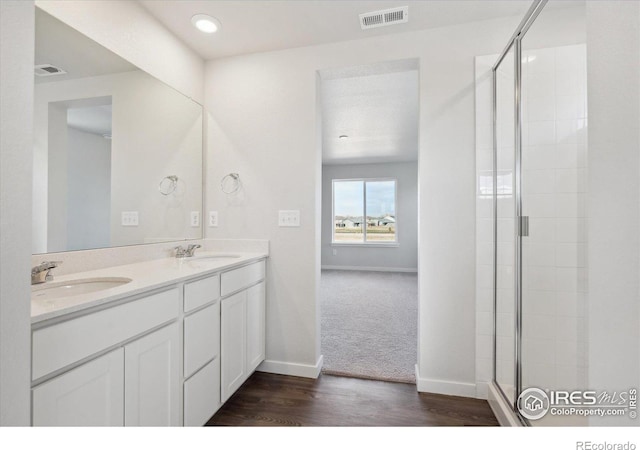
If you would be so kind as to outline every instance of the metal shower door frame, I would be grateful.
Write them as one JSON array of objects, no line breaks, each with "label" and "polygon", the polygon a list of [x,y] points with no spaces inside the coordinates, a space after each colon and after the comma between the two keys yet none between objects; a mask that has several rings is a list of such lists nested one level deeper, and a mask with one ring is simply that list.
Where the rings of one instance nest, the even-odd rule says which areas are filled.
[{"label": "metal shower door frame", "polygon": [[493,138],[493,279],[493,382],[507,404],[511,403],[509,399],[497,381],[497,230],[497,153],[498,149],[497,136],[497,71],[507,54],[513,49],[514,53],[514,110],[515,114],[514,153],[514,183],[515,211],[514,232],[515,240],[514,271],[515,275],[514,282],[514,328],[515,332],[514,351],[515,360],[514,369],[514,398],[511,406],[514,412],[523,424],[529,425],[529,421],[520,414],[517,406],[518,398],[522,391],[522,240],[525,222],[522,215],[522,53],[522,39],[536,19],[546,4],[548,0],[534,0],[532,4],[492,68]]}]

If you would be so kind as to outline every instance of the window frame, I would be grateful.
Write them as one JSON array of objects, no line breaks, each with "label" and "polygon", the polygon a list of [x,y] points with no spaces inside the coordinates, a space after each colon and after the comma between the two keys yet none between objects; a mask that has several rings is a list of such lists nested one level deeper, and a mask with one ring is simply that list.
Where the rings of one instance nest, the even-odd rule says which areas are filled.
[{"label": "window frame", "polygon": [[[331,204],[332,211],[331,218],[331,247],[399,247],[398,218],[398,179],[394,177],[385,177],[361,178],[336,178],[331,180],[332,193]],[[341,242],[335,240],[335,182],[363,182],[363,188],[362,197],[363,201],[363,242]],[[366,184],[369,182],[388,182],[391,181],[394,183],[394,204],[395,212],[394,217],[396,220],[394,241],[382,241],[378,242],[372,241],[367,242],[366,224],[367,212],[367,205]]]}]

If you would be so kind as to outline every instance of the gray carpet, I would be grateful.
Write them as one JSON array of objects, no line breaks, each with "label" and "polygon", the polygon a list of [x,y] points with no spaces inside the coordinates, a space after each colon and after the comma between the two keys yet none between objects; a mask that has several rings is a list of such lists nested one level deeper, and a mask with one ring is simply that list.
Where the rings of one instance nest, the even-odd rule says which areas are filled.
[{"label": "gray carpet", "polygon": [[417,275],[413,273],[372,272],[323,270],[321,280],[321,342],[324,359],[323,373],[411,383],[415,383],[415,366],[417,359],[417,312],[418,296]]}]

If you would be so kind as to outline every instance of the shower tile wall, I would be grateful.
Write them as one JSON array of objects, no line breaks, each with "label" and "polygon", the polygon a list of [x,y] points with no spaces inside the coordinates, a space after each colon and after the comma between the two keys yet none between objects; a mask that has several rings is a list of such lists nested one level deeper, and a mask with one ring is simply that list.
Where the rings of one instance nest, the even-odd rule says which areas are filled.
[{"label": "shower tile wall", "polygon": [[522,71],[523,95],[523,122],[522,193],[523,214],[530,216],[530,236],[523,239],[523,387],[533,386],[554,389],[572,389],[586,388],[586,335],[585,324],[586,266],[586,222],[587,135],[586,46],[577,45],[524,51]]},{"label": "shower tile wall", "polygon": [[[555,389],[574,389],[586,387],[586,333],[585,326],[586,264],[585,202],[587,169],[586,148],[587,109],[586,104],[586,49],[584,44],[523,51],[523,215],[530,215],[530,236],[523,239],[523,385]],[[492,279],[493,275],[492,180],[492,94],[491,69],[498,55],[476,57],[477,267],[477,319],[476,378],[479,397],[486,397],[486,387],[492,378],[493,330]],[[511,280],[501,280],[504,276],[513,277],[508,272],[513,256],[499,253],[498,284],[506,289],[510,288]],[[498,371],[513,371],[504,348],[499,354],[505,361],[498,361]],[[499,308],[499,321],[514,322],[510,310],[504,305]],[[498,346],[513,346],[513,336],[498,336]],[[500,186],[500,177],[510,177],[510,171],[499,170],[498,177]]]}]

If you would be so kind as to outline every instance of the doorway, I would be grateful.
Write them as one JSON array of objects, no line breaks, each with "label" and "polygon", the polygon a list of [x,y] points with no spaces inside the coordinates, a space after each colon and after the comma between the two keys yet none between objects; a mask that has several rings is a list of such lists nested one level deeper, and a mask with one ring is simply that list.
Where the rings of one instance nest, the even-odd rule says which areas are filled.
[{"label": "doorway", "polygon": [[419,73],[417,60],[400,60],[319,72],[319,86],[322,146],[322,211],[320,300],[321,352],[324,358],[323,373],[408,383],[415,383],[415,366],[417,359],[418,284],[417,277],[418,183]]}]

